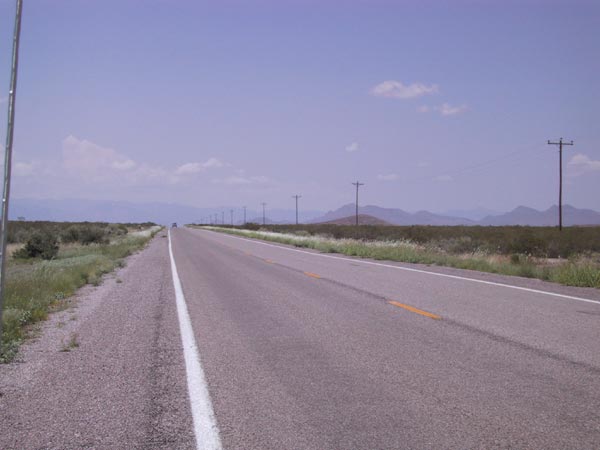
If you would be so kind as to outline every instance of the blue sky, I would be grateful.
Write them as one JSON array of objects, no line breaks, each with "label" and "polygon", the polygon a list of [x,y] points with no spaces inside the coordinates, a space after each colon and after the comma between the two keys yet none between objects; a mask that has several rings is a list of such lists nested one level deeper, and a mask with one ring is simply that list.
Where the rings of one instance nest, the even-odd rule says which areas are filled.
[{"label": "blue sky", "polygon": [[[199,206],[246,205],[257,208],[263,200],[273,207],[294,207],[291,195],[299,193],[306,209],[331,209],[354,200],[352,180],[362,180],[361,203],[417,210],[437,211],[480,206],[505,211],[521,204],[544,209],[557,202],[558,150],[545,144],[548,139],[574,139],[575,146],[565,148],[565,203],[600,210],[600,128],[597,123],[600,94],[600,3],[576,1],[458,1],[454,2],[346,1],[97,1],[27,0],[24,10],[14,158],[13,196],[23,198],[87,198],[138,201],[165,201]],[[14,0],[0,0],[0,101],[7,96]],[[0,103],[4,120],[7,101]]]}]

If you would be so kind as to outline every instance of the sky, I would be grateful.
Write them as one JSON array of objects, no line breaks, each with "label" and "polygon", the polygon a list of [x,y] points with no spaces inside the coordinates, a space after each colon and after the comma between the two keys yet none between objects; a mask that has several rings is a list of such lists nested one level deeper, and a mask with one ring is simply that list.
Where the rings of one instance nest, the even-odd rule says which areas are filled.
[{"label": "sky", "polygon": [[[600,31],[600,1],[379,1],[223,0],[219,1],[155,0],[25,0],[18,82],[12,196],[16,198],[91,199],[178,203],[201,207],[234,206],[294,208],[293,194],[301,195],[301,208],[326,211],[354,201],[354,180],[362,181],[359,203],[406,209],[440,211],[481,207],[504,212],[522,204],[543,210],[558,202],[558,148],[546,144],[561,137],[576,144],[564,148],[564,203],[600,211]],[[0,0],[0,137],[4,143],[15,0]]]}]

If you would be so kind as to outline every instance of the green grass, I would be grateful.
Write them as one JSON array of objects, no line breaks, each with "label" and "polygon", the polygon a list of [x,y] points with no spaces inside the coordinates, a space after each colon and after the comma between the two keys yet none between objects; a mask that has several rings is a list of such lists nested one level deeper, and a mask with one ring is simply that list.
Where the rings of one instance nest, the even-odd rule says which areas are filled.
[{"label": "green grass", "polygon": [[61,309],[68,304],[68,298],[85,284],[99,285],[103,275],[123,265],[123,259],[146,245],[150,237],[125,236],[116,238],[111,244],[71,246],[60,250],[57,258],[49,261],[35,260],[27,260],[21,261],[9,260],[7,269],[2,326],[2,341],[0,349],[0,362],[8,362],[15,357],[19,345],[26,336],[29,326],[46,318],[50,312]]},{"label": "green grass", "polygon": [[452,267],[463,269],[546,280],[572,286],[600,288],[600,258],[598,254],[572,255],[569,259],[550,265],[545,258],[538,258],[522,254],[502,255],[483,250],[477,250],[465,253],[452,253],[437,245],[416,243],[408,240],[392,241],[348,239],[336,239],[329,236],[320,236],[307,233],[288,234],[265,230],[250,230],[215,227],[208,227],[220,232],[281,243],[303,248],[308,248],[328,253],[336,253],[365,258]]}]

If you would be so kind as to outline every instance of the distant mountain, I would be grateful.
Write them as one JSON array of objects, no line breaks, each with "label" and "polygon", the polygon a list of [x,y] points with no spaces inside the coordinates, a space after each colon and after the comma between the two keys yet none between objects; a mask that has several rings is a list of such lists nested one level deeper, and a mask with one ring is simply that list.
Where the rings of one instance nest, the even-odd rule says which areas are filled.
[{"label": "distant mountain", "polygon": [[471,209],[459,209],[447,210],[442,212],[436,213],[443,216],[461,217],[469,219],[473,221],[478,221],[488,216],[500,215],[504,212],[481,207]]},{"label": "distant mountain", "polygon": [[[359,214],[371,216],[384,221],[390,224],[399,225],[470,225],[475,223],[471,220],[464,218],[444,216],[425,211],[421,211],[414,213],[409,213],[400,209],[388,208],[384,208],[372,205],[359,206]],[[336,210],[330,211],[323,216],[313,220],[312,223],[316,223],[329,222],[355,215],[355,204],[347,204]]]},{"label": "distant mountain", "polygon": [[[149,221],[161,224],[168,224],[175,222],[182,224],[214,221],[216,215],[218,224],[222,222],[224,213],[225,223],[231,223],[230,209],[234,209],[234,224],[240,224],[243,220],[243,210],[239,207],[222,206],[217,208],[200,208],[180,204],[155,202],[149,203],[135,203],[131,202],[71,199],[59,200],[21,199],[11,199],[10,210],[10,220],[23,217],[27,220],[73,221],[144,222]],[[359,207],[359,214],[393,225],[512,225],[557,226],[558,208],[555,204],[543,212],[522,205],[505,214],[490,214],[480,220],[473,220],[467,217],[437,214],[426,211],[410,213],[400,209],[369,205]],[[301,223],[319,223],[351,220],[354,224],[355,205],[351,203],[326,213],[314,210],[300,210],[299,219]],[[600,213],[589,209],[579,209],[566,204],[563,208],[563,222],[565,226],[580,225],[600,225]],[[277,224],[288,224],[295,223],[295,209],[267,209],[266,213],[268,223]],[[249,221],[262,223],[262,211],[248,209],[246,215]]]},{"label": "distant mountain", "polygon": [[[410,213],[400,209],[378,207],[378,206],[369,205],[359,208],[359,214],[368,215],[395,225],[485,225],[492,226],[515,225],[544,226],[556,226],[558,221],[558,207],[555,205],[544,211],[540,211],[524,206],[520,206],[507,213],[487,216],[479,220],[471,220],[465,217],[436,214],[426,211],[419,211],[415,213]],[[575,208],[566,204],[563,208],[563,222],[564,226],[581,225],[600,225],[600,213],[592,210]],[[347,204],[336,210],[330,211],[323,216],[316,219],[312,223],[334,222],[340,219],[344,219],[355,214],[355,204]]]},{"label": "distant mountain", "polygon": [[[239,224],[243,221],[243,209],[240,207],[224,206],[212,208],[200,208],[180,204],[155,202],[149,203],[139,203],[120,201],[86,200],[78,199],[23,199],[16,198],[11,199],[9,216],[12,221],[22,216],[27,220],[76,221],[133,222],[144,222],[149,221],[161,224],[168,224],[175,222],[182,224],[214,221],[215,215],[220,224],[224,213],[225,223],[231,223],[230,209],[234,209],[234,223]],[[268,216],[276,223],[290,223],[295,222],[295,209],[272,209],[267,211]],[[323,211],[301,210],[299,216],[300,221],[305,221],[323,214]],[[247,209],[247,218],[259,217],[262,224],[262,211]]]},{"label": "distant mountain", "polygon": [[[392,224],[376,217],[369,215],[363,214],[359,214],[358,221],[360,225],[392,225]],[[337,219],[327,222],[323,222],[324,224],[347,225],[356,225],[356,216],[352,215],[344,218]]]},{"label": "distant mountain", "polygon": [[[507,225],[553,226],[557,225],[558,221],[558,206],[554,205],[543,212],[524,206],[520,206],[509,212],[504,214],[486,217],[478,223],[482,225],[494,225],[498,226]],[[565,226],[580,225],[600,225],[600,213],[589,209],[579,209],[569,205],[563,205],[563,223]]]}]

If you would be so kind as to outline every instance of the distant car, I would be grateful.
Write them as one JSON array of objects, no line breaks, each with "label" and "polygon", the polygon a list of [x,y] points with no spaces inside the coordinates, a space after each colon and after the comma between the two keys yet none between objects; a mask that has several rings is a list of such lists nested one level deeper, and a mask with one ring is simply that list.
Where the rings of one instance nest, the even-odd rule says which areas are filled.
[{"label": "distant car", "polygon": [[173,223],[172,224],[172,228],[177,228],[177,223],[175,222]]}]

